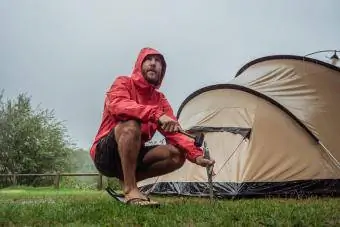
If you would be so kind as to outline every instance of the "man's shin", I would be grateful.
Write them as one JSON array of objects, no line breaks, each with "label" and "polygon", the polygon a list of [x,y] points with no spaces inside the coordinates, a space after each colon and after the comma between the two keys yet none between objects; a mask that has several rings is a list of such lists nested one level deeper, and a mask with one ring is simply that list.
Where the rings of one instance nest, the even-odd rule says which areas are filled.
[{"label": "man's shin", "polygon": [[124,178],[124,192],[127,193],[132,190],[137,188],[136,182],[136,178],[135,174],[137,158],[139,153],[140,147],[140,130],[138,126],[132,121],[123,123],[121,125],[117,126],[116,131],[118,147],[121,160],[121,162]]}]

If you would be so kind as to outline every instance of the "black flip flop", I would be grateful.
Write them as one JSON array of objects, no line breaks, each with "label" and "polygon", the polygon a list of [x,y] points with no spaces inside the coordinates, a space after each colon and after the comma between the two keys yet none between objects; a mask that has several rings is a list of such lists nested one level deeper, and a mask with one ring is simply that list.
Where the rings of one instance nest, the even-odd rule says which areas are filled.
[{"label": "black flip flop", "polygon": [[120,194],[114,191],[112,188],[108,187],[105,189],[107,191],[109,195],[115,199],[120,202],[125,203],[125,198],[123,194]]}]

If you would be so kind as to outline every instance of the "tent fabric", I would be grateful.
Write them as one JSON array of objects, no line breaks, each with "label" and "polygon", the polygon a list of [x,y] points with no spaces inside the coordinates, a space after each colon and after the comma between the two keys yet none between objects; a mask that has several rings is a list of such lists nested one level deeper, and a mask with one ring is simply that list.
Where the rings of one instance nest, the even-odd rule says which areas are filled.
[{"label": "tent fabric", "polygon": [[[239,197],[294,194],[323,194],[340,195],[340,168],[339,164],[340,156],[340,122],[338,118],[340,114],[340,72],[339,68],[310,59],[294,56],[273,56],[259,59],[245,65],[229,83],[209,86],[196,91],[183,102],[178,112],[178,118],[183,128],[194,133],[203,132],[211,155],[216,161],[215,169],[216,175],[213,179],[215,195],[222,197]],[[159,194],[170,194],[196,196],[208,196],[206,169],[191,163],[186,163],[182,168],[172,173],[140,182],[139,185],[142,191]]]},{"label": "tent fabric", "polygon": [[[340,128],[340,122],[338,118],[340,115],[340,108],[338,104],[340,99],[340,72],[339,67],[336,71],[330,64],[331,68],[310,62],[293,59],[274,59],[266,61],[260,62],[249,67],[234,79],[233,83],[242,85],[250,88],[270,97],[288,109],[309,128],[317,138],[325,143],[332,152],[338,150],[338,144]],[[340,151],[334,154],[338,161],[340,158]]]}]

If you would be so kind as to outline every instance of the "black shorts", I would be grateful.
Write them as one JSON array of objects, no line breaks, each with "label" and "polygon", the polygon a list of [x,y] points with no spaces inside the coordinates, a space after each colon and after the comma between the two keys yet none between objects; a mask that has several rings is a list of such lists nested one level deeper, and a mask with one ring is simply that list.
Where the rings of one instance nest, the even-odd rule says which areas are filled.
[{"label": "black shorts", "polygon": [[[98,143],[97,143],[95,155],[94,163],[98,171],[102,174],[107,177],[115,177],[122,180],[124,179],[122,168],[121,161],[118,149],[118,145],[115,138],[114,129],[112,129],[109,134],[100,139]],[[137,163],[136,172],[141,171],[146,171],[149,166],[143,162],[144,156],[148,152],[159,145],[146,146],[142,146],[137,159]]]}]

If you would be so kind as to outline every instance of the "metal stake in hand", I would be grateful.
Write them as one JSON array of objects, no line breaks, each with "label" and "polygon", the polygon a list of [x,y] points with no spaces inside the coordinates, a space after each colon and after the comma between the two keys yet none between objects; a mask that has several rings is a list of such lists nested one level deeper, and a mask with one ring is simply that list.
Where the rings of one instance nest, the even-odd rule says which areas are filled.
[{"label": "metal stake in hand", "polygon": [[[209,188],[209,194],[211,201],[213,198],[213,187],[212,180],[213,166],[207,166],[206,168],[207,172]],[[204,140],[203,146],[204,144],[204,156],[206,159],[210,159],[210,153],[207,145],[205,141]]]}]

